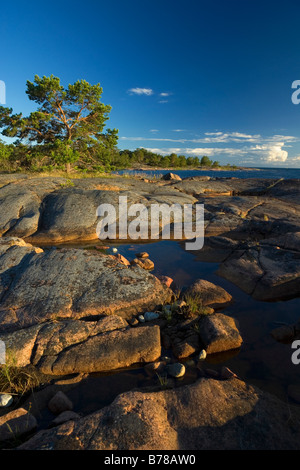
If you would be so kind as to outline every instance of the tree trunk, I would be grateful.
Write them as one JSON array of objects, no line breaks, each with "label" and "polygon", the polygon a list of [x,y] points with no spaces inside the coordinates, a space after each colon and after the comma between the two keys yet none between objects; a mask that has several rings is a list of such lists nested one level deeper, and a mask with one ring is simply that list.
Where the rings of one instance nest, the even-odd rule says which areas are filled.
[{"label": "tree trunk", "polygon": [[[72,134],[71,130],[67,125],[67,132],[68,142],[71,141]],[[66,164],[66,171],[68,175],[71,171],[71,164],[72,163],[68,162]],[[70,147],[70,146],[67,142],[66,149],[67,147],[67,153],[68,151]]]}]

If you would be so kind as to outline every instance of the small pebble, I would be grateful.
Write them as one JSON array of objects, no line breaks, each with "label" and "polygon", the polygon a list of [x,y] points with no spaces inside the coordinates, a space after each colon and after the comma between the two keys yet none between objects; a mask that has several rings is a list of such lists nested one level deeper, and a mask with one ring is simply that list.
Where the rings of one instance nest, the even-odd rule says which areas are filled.
[{"label": "small pebble", "polygon": [[142,253],[138,253],[136,256],[139,258],[146,259],[144,258],[149,258],[149,254],[146,252],[140,252]]},{"label": "small pebble", "polygon": [[150,321],[155,320],[159,318],[159,314],[154,312],[146,312],[144,315],[144,320],[146,321]]},{"label": "small pebble", "polygon": [[128,323],[132,326],[136,326],[140,323],[139,322],[137,318],[133,318],[129,320],[128,319]]},{"label": "small pebble", "polygon": [[183,364],[179,363],[174,363],[172,364],[168,364],[166,367],[166,369],[169,375],[176,378],[182,377],[185,373],[185,367]]},{"label": "small pebble", "polygon": [[204,349],[200,351],[198,358],[198,360],[203,360],[205,359],[207,355],[206,350],[204,350]]},{"label": "small pebble", "polygon": [[9,394],[0,394],[0,407],[9,407],[13,402],[13,397]]},{"label": "small pebble", "polygon": [[138,318],[139,322],[144,323],[145,321],[145,319],[143,315],[139,315]]}]

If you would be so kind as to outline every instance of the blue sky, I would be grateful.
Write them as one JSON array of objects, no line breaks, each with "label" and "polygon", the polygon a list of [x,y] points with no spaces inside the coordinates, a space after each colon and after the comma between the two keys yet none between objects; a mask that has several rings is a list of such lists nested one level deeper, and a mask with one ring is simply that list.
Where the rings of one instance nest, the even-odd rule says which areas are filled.
[{"label": "blue sky", "polygon": [[82,78],[93,84],[100,83],[103,88],[102,102],[112,105],[108,127],[119,129],[119,149],[149,148],[162,154],[173,152],[200,157],[206,155],[219,162],[251,166],[300,168],[300,106],[292,103],[292,83],[300,78],[300,0],[279,2],[266,0],[184,0],[113,0],[57,1],[45,2],[17,0],[0,5],[0,30],[1,48],[0,79],[6,84],[6,105],[25,115],[35,108],[25,95],[26,80],[34,80],[34,75],[56,75],[64,86]]}]

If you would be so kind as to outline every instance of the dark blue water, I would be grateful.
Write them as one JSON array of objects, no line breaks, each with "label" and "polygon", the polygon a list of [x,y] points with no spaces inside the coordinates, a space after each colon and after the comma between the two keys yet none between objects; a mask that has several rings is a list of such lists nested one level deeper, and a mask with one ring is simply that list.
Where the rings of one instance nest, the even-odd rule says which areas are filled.
[{"label": "dark blue water", "polygon": [[[222,177],[225,178],[234,177],[243,179],[248,178],[278,179],[282,178],[287,179],[300,179],[300,169],[282,168],[264,168],[254,169],[248,168],[250,169],[236,170],[171,170],[174,173],[182,178],[186,178],[200,176],[209,176],[212,178],[218,178]],[[170,170],[159,169],[157,170],[123,170],[116,172],[117,174],[142,175],[150,177],[167,174]]]}]

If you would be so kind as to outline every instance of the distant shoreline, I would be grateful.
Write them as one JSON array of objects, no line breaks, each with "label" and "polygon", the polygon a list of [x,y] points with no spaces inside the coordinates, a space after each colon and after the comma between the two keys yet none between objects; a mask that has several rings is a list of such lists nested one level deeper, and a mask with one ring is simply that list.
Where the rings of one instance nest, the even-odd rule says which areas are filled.
[{"label": "distant shoreline", "polygon": [[226,168],[226,167],[217,168],[207,167],[167,167],[168,168],[144,166],[142,167],[133,167],[120,169],[117,171],[173,171],[227,171],[260,171],[262,170],[257,168],[241,167],[232,168],[230,167]]}]

